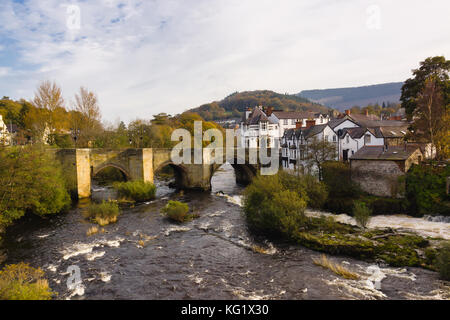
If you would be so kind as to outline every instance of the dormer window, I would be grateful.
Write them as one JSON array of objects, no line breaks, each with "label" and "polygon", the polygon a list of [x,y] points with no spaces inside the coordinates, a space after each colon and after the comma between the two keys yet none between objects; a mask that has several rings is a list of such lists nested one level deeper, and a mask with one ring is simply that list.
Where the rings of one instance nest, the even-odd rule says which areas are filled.
[{"label": "dormer window", "polygon": [[261,122],[261,130],[267,130],[267,122]]}]

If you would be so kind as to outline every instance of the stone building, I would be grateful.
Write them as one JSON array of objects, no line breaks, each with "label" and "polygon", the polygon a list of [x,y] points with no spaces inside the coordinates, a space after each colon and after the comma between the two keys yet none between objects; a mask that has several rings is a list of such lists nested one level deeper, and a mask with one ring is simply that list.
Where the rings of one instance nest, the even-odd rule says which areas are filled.
[{"label": "stone building", "polygon": [[421,162],[423,158],[423,154],[417,145],[406,145],[402,146],[365,146],[360,149],[350,158],[351,174],[352,180],[358,184],[364,191],[372,195],[388,197],[401,197],[404,189],[404,182],[399,179],[402,175],[403,177],[413,164],[417,164]]}]

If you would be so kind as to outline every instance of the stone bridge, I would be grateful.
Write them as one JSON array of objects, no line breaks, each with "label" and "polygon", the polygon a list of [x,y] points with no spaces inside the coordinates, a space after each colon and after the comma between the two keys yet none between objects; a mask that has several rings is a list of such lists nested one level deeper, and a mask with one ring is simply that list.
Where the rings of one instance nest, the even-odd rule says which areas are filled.
[{"label": "stone bridge", "polygon": [[[102,170],[108,167],[113,167],[118,169],[126,176],[127,180],[141,180],[151,182],[154,180],[154,173],[166,166],[170,166],[174,169],[176,185],[181,189],[191,189],[210,190],[211,186],[211,179],[214,173],[222,164],[205,164],[211,162],[205,161],[206,153],[203,153],[203,164],[175,164],[171,159],[171,149],[142,148],[144,149],[60,149],[56,151],[56,155],[64,165],[64,169],[70,176],[71,174],[76,182],[79,199],[91,196],[91,179]],[[260,168],[259,153],[259,149],[245,150],[245,158],[237,156],[238,152],[234,152],[234,156],[229,158],[229,160],[233,159],[231,164],[235,170],[237,183],[246,184],[250,182]],[[223,156],[223,164],[226,160],[226,153],[224,149]],[[248,160],[253,156],[253,161]],[[276,161],[280,162],[278,156]]]}]

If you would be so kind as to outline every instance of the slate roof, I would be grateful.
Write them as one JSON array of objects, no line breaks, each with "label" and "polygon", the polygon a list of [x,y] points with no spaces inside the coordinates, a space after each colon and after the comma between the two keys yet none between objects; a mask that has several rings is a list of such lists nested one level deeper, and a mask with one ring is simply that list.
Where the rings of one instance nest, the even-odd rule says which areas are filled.
[{"label": "slate roof", "polygon": [[319,113],[309,112],[301,111],[303,112],[293,111],[276,111],[278,110],[272,112],[279,119],[306,119],[318,117],[320,115]]},{"label": "slate roof", "polygon": [[261,122],[268,122],[273,124],[276,122],[271,121],[267,116],[259,107],[255,107],[249,117],[245,122],[246,125],[255,125]]},{"label": "slate roof", "polygon": [[378,128],[381,132],[384,138],[401,138],[405,136],[408,132],[408,126],[403,126],[401,127],[380,127]]},{"label": "slate roof", "polygon": [[345,128],[344,127],[342,136],[345,136],[346,133],[348,133],[352,139],[358,139],[362,137],[368,130],[367,128],[361,127],[356,127],[354,128]]},{"label": "slate roof", "polygon": [[384,146],[365,146],[358,150],[354,155],[349,158],[352,160],[401,160],[403,161],[408,159],[412,154],[418,150],[421,151],[417,145],[408,145],[406,146],[389,146],[386,151]]}]

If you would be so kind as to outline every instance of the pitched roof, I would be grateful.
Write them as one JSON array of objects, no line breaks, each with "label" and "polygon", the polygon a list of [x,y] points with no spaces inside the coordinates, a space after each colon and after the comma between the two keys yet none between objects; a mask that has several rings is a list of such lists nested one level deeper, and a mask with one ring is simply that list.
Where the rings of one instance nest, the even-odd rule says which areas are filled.
[{"label": "pitched roof", "polygon": [[299,112],[297,111],[280,111],[276,110],[272,112],[278,119],[306,119],[313,118],[311,119],[318,117],[320,114],[312,112],[304,111]]},{"label": "pitched roof", "polygon": [[255,107],[251,113],[248,118],[245,122],[245,124],[250,125],[258,124],[260,122],[267,122],[274,123],[274,122],[270,120],[267,116],[259,107]]},{"label": "pitched roof", "polygon": [[408,132],[408,126],[391,127],[387,127],[385,126],[383,127],[379,127],[379,129],[384,137],[387,138],[401,138],[405,136]]},{"label": "pitched roof", "polygon": [[354,155],[349,158],[352,160],[407,160],[412,154],[418,150],[421,151],[417,145],[408,145],[406,146],[389,146],[386,151],[384,146],[365,146],[358,150]]},{"label": "pitched roof", "polygon": [[302,128],[303,135],[307,138],[311,137],[323,131],[328,124],[323,124],[321,125],[315,125],[308,128]]},{"label": "pitched roof", "polygon": [[342,136],[345,136],[346,133],[348,133],[352,139],[358,139],[362,137],[368,130],[367,128],[363,127],[356,127],[354,128],[345,128],[344,127]]}]

